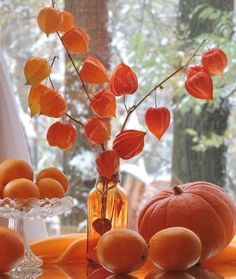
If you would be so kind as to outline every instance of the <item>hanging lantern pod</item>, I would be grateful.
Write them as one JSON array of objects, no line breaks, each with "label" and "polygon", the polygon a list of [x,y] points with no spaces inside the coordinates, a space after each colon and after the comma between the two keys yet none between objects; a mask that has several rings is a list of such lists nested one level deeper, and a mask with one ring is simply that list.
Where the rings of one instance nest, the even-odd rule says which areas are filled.
[{"label": "hanging lantern pod", "polygon": [[219,48],[213,48],[203,53],[202,58],[202,63],[205,69],[211,73],[209,74],[220,76],[222,76],[225,68],[226,68],[228,60],[227,57],[226,53],[221,49]]},{"label": "hanging lantern pod", "polygon": [[50,146],[54,146],[58,147],[63,150],[67,150],[71,148],[75,142],[76,138],[76,130],[72,124],[64,122],[58,122],[60,121],[56,122],[50,126],[47,132],[47,140]]},{"label": "hanging lantern pod", "polygon": [[192,67],[189,67],[187,71],[187,78],[185,82],[185,87],[188,93],[192,96],[199,99],[212,100],[213,98],[213,82],[210,73],[202,66],[196,66]]}]

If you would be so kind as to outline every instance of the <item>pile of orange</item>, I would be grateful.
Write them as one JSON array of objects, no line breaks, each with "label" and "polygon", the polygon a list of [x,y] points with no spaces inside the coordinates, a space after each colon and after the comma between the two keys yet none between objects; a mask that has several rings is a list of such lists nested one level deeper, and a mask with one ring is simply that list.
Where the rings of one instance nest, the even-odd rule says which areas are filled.
[{"label": "pile of orange", "polygon": [[68,189],[69,182],[67,177],[62,171],[55,167],[51,167],[42,169],[37,175],[34,182],[34,175],[32,167],[29,163],[21,159],[15,158],[11,158],[4,161],[0,164],[0,198],[5,198],[7,197],[13,199],[23,199],[34,198],[38,199],[51,198],[60,198],[64,197]]},{"label": "pile of orange", "polygon": [[[178,272],[184,271],[195,265],[199,262],[201,254],[201,242],[198,236],[190,230],[183,227],[173,227],[157,232],[151,239],[147,245],[146,241],[138,233],[129,229],[114,229],[109,231],[102,235],[97,244],[97,257],[100,264],[109,271],[116,274],[127,274],[138,270],[145,262],[148,258],[159,270],[172,271],[180,271]],[[154,277],[149,278],[175,278],[173,277]]]}]

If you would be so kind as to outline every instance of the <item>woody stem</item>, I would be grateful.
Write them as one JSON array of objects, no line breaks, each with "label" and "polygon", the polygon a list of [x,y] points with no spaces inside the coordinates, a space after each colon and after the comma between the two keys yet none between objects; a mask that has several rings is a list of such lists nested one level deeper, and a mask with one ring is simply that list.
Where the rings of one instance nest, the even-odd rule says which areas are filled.
[{"label": "woody stem", "polygon": [[66,116],[81,126],[84,127],[84,124],[80,121],[69,114],[67,113],[65,113]]},{"label": "woody stem", "polygon": [[63,46],[64,47],[67,54],[77,74],[79,78],[85,93],[87,96],[89,100],[90,102],[91,100],[91,99],[88,92],[84,82],[82,79],[80,74],[71,55],[66,47],[63,43],[63,42],[59,33],[57,31],[57,34]]},{"label": "woody stem", "polygon": [[162,86],[163,84],[174,76],[189,64],[193,58],[206,41],[206,39],[204,39],[195,51],[190,57],[185,64],[180,67],[175,71],[168,76],[158,84],[152,89],[136,104],[129,109],[128,110],[126,117],[122,126],[121,131],[123,131],[131,115],[146,99],[155,92],[157,88],[162,88]]},{"label": "woody stem", "polygon": [[[52,67],[50,68],[52,68],[55,62],[55,61],[58,57],[59,56],[54,56],[50,66]],[[48,77],[51,85],[53,89],[55,89],[54,85],[50,76]]]}]

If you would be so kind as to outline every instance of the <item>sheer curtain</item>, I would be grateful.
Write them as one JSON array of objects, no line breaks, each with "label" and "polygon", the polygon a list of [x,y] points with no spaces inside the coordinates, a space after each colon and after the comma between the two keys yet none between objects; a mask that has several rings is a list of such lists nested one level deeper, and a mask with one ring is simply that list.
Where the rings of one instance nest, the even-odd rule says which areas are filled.
[{"label": "sheer curtain", "polygon": [[[0,51],[0,162],[11,157],[15,157],[23,159],[30,162],[29,154],[28,151],[23,131],[16,106],[13,91],[11,84],[10,77],[7,71],[7,67],[3,55],[1,48]],[[30,241],[36,240],[47,236],[46,228],[43,222],[38,220],[33,221],[26,219],[24,221],[25,233],[27,240]],[[2,218],[0,220],[0,225],[7,226],[7,221]]]}]

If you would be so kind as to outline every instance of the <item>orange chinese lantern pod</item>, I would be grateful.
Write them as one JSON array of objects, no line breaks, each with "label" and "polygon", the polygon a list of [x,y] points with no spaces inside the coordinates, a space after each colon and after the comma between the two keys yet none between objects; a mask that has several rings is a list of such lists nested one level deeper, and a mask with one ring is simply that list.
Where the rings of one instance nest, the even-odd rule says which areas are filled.
[{"label": "orange chinese lantern pod", "polygon": [[80,70],[80,75],[83,80],[84,81],[88,83],[97,84],[106,83],[104,82],[109,82],[109,77],[107,69],[104,66],[97,58],[93,57],[89,57],[85,59],[82,66]]},{"label": "orange chinese lantern pod", "polygon": [[26,80],[26,84],[29,85],[35,85],[40,83],[51,74],[51,67],[47,60],[43,58],[34,57],[30,57],[26,62],[24,66],[24,72]]},{"label": "orange chinese lantern pod", "polygon": [[32,86],[29,92],[28,97],[28,105],[30,109],[31,113],[31,117],[32,117],[37,114],[40,114],[41,109],[40,102],[41,96],[46,92],[52,89],[42,84],[38,84],[40,85],[36,85]]},{"label": "orange chinese lantern pod", "polygon": [[106,142],[110,139],[111,127],[110,121],[108,119],[104,119],[96,117],[90,117],[84,127],[85,134],[88,141],[92,143],[93,144],[102,144]]},{"label": "orange chinese lantern pod", "polygon": [[89,41],[87,33],[82,29],[78,27],[75,27],[65,33],[61,38],[64,46],[66,47],[69,52],[74,53],[84,54],[88,52],[89,45]]},{"label": "orange chinese lantern pod", "polygon": [[61,12],[62,19],[58,27],[58,32],[63,32],[63,33],[67,32],[73,28],[74,26],[75,28],[75,20],[73,15],[68,11],[65,11]]},{"label": "orange chinese lantern pod", "polygon": [[90,104],[91,108],[98,116],[103,117],[114,117],[116,112],[116,101],[115,97],[111,92],[109,88],[98,91],[91,99]]},{"label": "orange chinese lantern pod", "polygon": [[115,138],[113,142],[113,149],[117,151],[119,157],[123,159],[127,160],[137,155],[143,150],[144,144],[144,138],[146,133],[142,131],[134,130],[127,130],[119,133]]},{"label": "orange chinese lantern pod", "polygon": [[159,140],[161,139],[161,138],[167,130],[169,126],[170,122],[170,113],[168,109],[164,107],[159,107],[161,108],[148,108],[145,114],[145,122],[150,132]]},{"label": "orange chinese lantern pod", "polygon": [[138,87],[138,81],[135,72],[127,65],[123,63],[122,63],[117,66],[117,67],[112,74],[110,82],[110,86],[112,91],[115,96],[121,96],[127,94],[131,94],[135,93]]},{"label": "orange chinese lantern pod", "polygon": [[116,151],[114,150],[107,150],[98,154],[98,155],[96,159],[96,168],[99,174],[100,175],[105,177],[110,178],[117,173],[119,166],[119,157]]},{"label": "orange chinese lantern pod", "polygon": [[50,91],[44,92],[40,99],[40,108],[41,106],[40,114],[45,116],[58,118],[63,116],[66,112],[67,108],[67,104],[63,96],[60,94],[55,90],[51,89]]},{"label": "orange chinese lantern pod", "polygon": [[63,17],[62,18],[62,13],[56,9],[55,9],[51,7],[45,7],[39,11],[37,18],[38,25],[41,30],[48,36],[51,33],[57,32],[60,25],[62,21]]},{"label": "orange chinese lantern pod", "polygon": [[71,148],[75,142],[76,138],[76,129],[70,123],[62,122],[58,122],[60,121],[56,122],[50,126],[47,132],[47,140],[50,146],[54,146],[58,147],[63,150],[67,150]]},{"label": "orange chinese lantern pod", "polygon": [[187,78],[185,82],[185,87],[188,93],[194,97],[200,99],[212,100],[213,98],[213,82],[210,73],[202,66],[193,66],[195,67],[190,67],[187,71]]},{"label": "orange chinese lantern pod", "polygon": [[202,58],[202,63],[206,70],[208,70],[211,74],[215,75],[222,76],[223,73],[225,68],[227,65],[227,56],[223,50],[219,48],[213,48],[203,53]]}]

